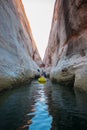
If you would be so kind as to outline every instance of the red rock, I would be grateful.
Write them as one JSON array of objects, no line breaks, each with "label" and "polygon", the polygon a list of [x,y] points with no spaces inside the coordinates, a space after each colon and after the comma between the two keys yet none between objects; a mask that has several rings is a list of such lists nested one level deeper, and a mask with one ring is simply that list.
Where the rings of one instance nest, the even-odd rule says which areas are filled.
[{"label": "red rock", "polygon": [[68,68],[70,72],[75,73],[75,87],[79,87],[85,90],[87,90],[87,50],[87,0],[74,0],[76,1],[70,0],[56,0],[55,4],[53,17],[50,35],[49,38],[48,45],[44,58],[44,62],[46,66],[47,67],[51,66],[52,67],[50,75],[50,77],[55,79],[58,80],[57,78],[58,73],[64,68]]},{"label": "red rock", "polygon": [[34,77],[35,73],[37,73],[37,70],[42,62],[37,49],[36,46],[32,33],[31,28],[26,16],[23,5],[21,0],[1,0],[0,3],[0,90],[5,89],[15,82],[21,82],[27,79],[27,80],[33,77]]}]

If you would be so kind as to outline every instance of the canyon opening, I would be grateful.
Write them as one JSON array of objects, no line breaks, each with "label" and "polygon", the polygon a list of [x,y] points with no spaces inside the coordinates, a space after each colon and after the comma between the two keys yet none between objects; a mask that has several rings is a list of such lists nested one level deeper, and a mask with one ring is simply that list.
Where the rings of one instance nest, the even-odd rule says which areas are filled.
[{"label": "canyon opening", "polygon": [[[0,130],[87,130],[87,0],[30,0],[0,0]],[[30,20],[32,15],[34,17]],[[33,21],[35,25],[32,25]],[[40,49],[38,45],[38,44],[40,44]]]}]

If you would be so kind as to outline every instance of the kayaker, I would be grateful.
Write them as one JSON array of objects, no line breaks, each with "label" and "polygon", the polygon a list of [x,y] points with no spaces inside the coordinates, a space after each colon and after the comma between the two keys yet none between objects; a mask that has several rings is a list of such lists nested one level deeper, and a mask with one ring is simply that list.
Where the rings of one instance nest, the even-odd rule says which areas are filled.
[{"label": "kayaker", "polygon": [[41,75],[45,77],[46,77],[46,72],[42,70],[42,74]]}]

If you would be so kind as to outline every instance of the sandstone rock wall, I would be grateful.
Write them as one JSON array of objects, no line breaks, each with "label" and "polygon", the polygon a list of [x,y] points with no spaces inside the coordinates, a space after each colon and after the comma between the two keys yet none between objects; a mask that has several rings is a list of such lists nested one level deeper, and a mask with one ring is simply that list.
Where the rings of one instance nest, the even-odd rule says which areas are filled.
[{"label": "sandstone rock wall", "polygon": [[46,62],[46,67],[50,66],[48,65],[52,66],[50,77],[56,79],[57,81],[57,76],[60,71],[65,68],[68,68],[71,72],[75,73],[75,87],[77,87],[87,90],[87,0],[56,0],[54,9],[54,13],[53,18],[51,30],[49,38],[48,47],[47,47],[44,59],[44,62]]},{"label": "sandstone rock wall", "polygon": [[21,81],[19,82],[23,82],[25,80],[33,77],[37,71],[37,70],[39,67],[38,65],[42,63],[37,49],[36,46],[35,42],[33,38],[31,29],[25,13],[23,5],[21,0],[0,0],[0,91],[6,88],[15,82],[15,83]]}]

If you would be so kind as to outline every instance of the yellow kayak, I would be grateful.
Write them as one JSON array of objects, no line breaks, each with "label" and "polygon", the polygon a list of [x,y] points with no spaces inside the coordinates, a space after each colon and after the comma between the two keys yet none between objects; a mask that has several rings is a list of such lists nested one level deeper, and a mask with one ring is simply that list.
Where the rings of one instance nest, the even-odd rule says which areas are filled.
[{"label": "yellow kayak", "polygon": [[42,76],[38,79],[39,82],[44,83],[46,82],[46,78]]}]

